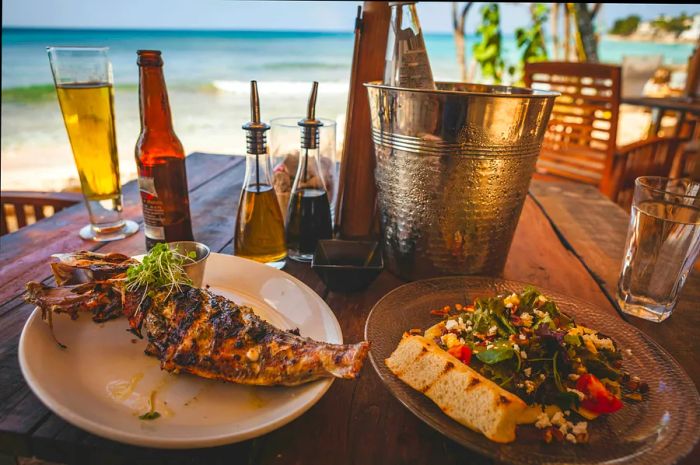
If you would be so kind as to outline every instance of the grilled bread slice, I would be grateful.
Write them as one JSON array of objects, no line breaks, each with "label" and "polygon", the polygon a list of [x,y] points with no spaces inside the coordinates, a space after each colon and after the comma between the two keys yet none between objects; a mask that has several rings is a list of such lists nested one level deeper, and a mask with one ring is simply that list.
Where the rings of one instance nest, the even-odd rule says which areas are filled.
[{"label": "grilled bread slice", "polygon": [[523,400],[484,377],[442,349],[432,341],[420,335],[408,335],[403,338],[394,352],[385,362],[388,368],[399,378],[413,388],[423,393],[436,403],[445,414],[473,430],[482,433],[490,440],[501,443],[512,442],[515,438],[516,424],[534,421],[529,408]]}]

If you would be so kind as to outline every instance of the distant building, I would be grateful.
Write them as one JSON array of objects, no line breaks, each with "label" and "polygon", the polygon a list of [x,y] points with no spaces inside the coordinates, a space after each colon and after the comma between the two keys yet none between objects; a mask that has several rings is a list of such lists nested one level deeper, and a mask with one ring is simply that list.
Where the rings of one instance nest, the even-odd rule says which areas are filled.
[{"label": "distant building", "polygon": [[692,24],[690,28],[684,31],[679,35],[679,39],[686,41],[697,41],[700,37],[700,14],[696,14],[692,20]]}]

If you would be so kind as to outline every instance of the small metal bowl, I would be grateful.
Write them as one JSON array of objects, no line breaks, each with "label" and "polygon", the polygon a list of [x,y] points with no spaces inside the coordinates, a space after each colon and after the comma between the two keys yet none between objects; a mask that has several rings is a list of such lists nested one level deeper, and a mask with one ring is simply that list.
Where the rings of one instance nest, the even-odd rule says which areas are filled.
[{"label": "small metal bowl", "polygon": [[184,263],[183,267],[188,276],[192,281],[194,287],[201,287],[203,283],[203,278],[205,270],[206,261],[210,254],[210,250],[209,247],[202,243],[191,241],[179,241],[167,243],[171,250],[175,250],[179,253],[185,255],[193,251],[196,253],[196,257],[193,262]]},{"label": "small metal bowl", "polygon": [[378,242],[367,241],[319,240],[311,266],[330,290],[340,292],[352,292],[364,289],[370,285],[382,271],[384,266],[382,254]]}]

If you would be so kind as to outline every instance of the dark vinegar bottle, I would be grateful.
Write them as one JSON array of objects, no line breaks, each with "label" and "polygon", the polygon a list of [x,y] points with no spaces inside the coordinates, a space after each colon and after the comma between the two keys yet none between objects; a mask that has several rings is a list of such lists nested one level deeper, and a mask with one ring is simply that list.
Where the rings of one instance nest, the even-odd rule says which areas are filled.
[{"label": "dark vinegar bottle", "polygon": [[138,168],[138,180],[143,207],[144,225],[147,249],[149,250],[157,243],[194,240],[192,230],[189,203],[184,151],[181,143],[173,129],[168,97],[162,69],[163,63],[160,51],[148,50],[139,50],[137,62],[139,69],[139,90],[141,125],[141,130],[136,146],[135,155]]}]

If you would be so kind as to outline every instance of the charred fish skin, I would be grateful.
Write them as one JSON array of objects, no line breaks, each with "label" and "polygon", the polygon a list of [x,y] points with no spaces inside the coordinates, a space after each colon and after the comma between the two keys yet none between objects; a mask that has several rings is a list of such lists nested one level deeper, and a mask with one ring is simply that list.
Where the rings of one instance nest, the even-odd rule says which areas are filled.
[{"label": "charred fish skin", "polygon": [[26,286],[26,291],[23,297],[26,302],[33,304],[42,309],[42,317],[46,320],[48,312],[57,313],[66,313],[74,320],[78,318],[79,313],[84,312],[92,313],[92,319],[96,322],[102,322],[117,318],[123,314],[120,290],[110,282],[95,282],[69,286],[51,287],[38,282],[29,282]]},{"label": "charred fish skin", "polygon": [[159,359],[163,370],[189,373],[202,377],[249,385],[277,385],[294,386],[322,378],[334,377],[353,379],[359,375],[369,348],[368,342],[343,345],[320,342],[300,336],[298,332],[281,330],[261,319],[250,309],[203,289],[181,286],[179,291],[125,290],[124,273],[136,261],[120,254],[96,254],[88,251],[58,256],[59,262],[51,265],[57,282],[75,284],[56,288],[34,282],[28,283],[25,300],[41,308],[43,318],[50,320],[51,313],[67,313],[74,319],[82,312],[91,312],[95,321],[103,321],[125,315],[132,331],[140,337],[143,328],[148,342],[146,353]]},{"label": "charred fish skin", "polygon": [[80,251],[78,252],[59,254],[54,254],[52,257],[59,260],[50,264],[56,282],[59,286],[109,280],[124,275],[130,266],[138,264],[138,261],[125,255],[117,253],[102,254],[88,251]]},{"label": "charred fish skin", "polygon": [[185,372],[206,378],[219,379],[240,384],[261,385],[281,385],[292,386],[327,377],[336,377],[352,379],[358,376],[368,349],[368,343],[340,345],[317,342],[277,328],[262,320],[249,308],[237,305],[225,298],[202,289],[188,288],[164,298],[159,296],[154,297],[144,322],[150,343],[147,352],[158,357],[164,370],[175,372]]}]

